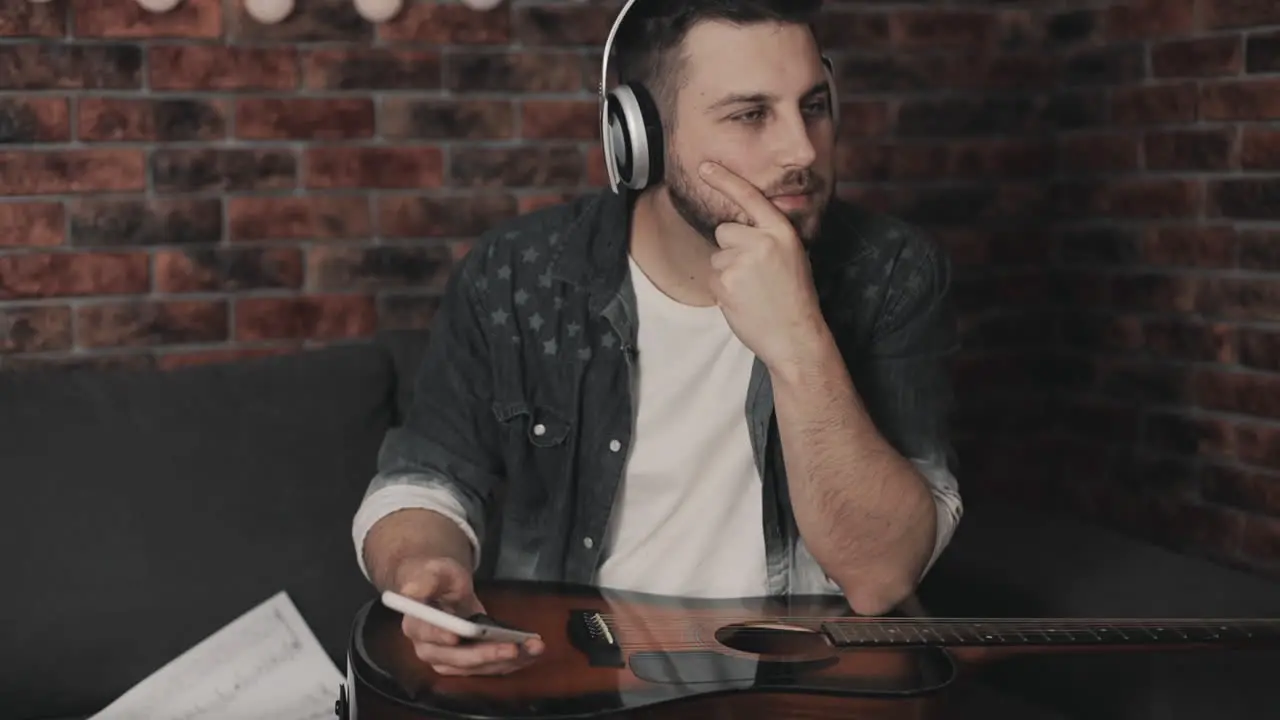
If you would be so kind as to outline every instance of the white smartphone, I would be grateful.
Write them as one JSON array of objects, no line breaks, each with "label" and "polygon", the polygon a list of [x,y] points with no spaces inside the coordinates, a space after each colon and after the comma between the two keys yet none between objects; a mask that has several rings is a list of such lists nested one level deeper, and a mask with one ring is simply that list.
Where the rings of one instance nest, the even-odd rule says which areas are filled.
[{"label": "white smartphone", "polygon": [[389,608],[424,621],[472,641],[521,643],[527,640],[541,637],[537,634],[508,628],[488,623],[480,623],[465,619],[391,591],[384,591],[381,597],[382,603]]}]

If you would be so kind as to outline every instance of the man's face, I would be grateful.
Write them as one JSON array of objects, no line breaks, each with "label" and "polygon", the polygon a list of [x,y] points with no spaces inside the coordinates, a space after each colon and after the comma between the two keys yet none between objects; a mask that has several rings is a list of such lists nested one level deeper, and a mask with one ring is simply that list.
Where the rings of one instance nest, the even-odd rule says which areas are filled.
[{"label": "man's face", "polygon": [[674,129],[667,142],[666,181],[673,204],[683,219],[714,245],[714,230],[721,222],[741,220],[739,207],[704,182],[696,172],[703,161],[714,160],[753,184],[789,218],[806,245],[818,235],[821,217],[834,191],[834,128],[823,66],[811,32],[802,25],[763,23],[740,26],[710,20],[693,26],[681,47],[684,54],[683,81],[675,96]]}]

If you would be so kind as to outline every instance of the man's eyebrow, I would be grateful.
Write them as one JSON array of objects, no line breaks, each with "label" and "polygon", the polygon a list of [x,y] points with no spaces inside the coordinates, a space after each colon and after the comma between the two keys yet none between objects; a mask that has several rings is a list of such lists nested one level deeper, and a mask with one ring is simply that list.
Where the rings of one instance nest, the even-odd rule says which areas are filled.
[{"label": "man's eyebrow", "polygon": [[[723,97],[707,107],[707,111],[713,111],[736,104],[768,104],[776,101],[778,96],[768,93],[735,93]],[[829,89],[825,79],[816,83],[802,95],[802,99],[810,98]]]}]

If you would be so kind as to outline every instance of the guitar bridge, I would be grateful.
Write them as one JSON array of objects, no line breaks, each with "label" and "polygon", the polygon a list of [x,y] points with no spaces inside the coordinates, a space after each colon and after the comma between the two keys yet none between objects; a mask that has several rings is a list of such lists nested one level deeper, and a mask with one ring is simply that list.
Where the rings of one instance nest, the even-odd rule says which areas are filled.
[{"label": "guitar bridge", "polygon": [[568,636],[572,645],[587,656],[589,664],[594,667],[625,667],[620,646],[607,621],[596,610],[570,610],[567,631]]}]

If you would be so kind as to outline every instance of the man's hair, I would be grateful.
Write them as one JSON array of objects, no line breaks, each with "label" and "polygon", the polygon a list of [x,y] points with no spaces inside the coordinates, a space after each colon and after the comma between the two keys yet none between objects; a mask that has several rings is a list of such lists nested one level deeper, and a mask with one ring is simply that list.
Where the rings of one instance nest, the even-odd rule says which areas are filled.
[{"label": "man's hair", "polygon": [[807,25],[812,29],[823,0],[637,0],[618,29],[613,46],[615,55],[611,62],[620,83],[639,83],[648,90],[657,105],[669,132],[674,121],[673,111],[677,92],[683,81],[684,57],[681,51],[684,38],[692,27],[701,21],[718,20],[741,25],[765,22],[775,22]]}]

